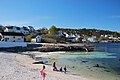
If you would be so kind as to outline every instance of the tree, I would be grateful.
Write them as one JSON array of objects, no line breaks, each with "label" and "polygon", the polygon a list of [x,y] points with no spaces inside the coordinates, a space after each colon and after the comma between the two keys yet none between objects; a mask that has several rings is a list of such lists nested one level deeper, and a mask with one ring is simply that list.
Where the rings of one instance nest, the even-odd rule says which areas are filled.
[{"label": "tree", "polygon": [[49,32],[50,34],[54,35],[58,32],[57,31],[56,25],[55,27],[54,25],[50,27]]}]

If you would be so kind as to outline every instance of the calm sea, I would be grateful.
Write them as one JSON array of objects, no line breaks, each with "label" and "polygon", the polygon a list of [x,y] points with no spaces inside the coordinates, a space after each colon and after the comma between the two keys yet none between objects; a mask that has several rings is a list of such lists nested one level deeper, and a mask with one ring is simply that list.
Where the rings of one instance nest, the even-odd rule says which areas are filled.
[{"label": "calm sea", "polygon": [[[71,73],[69,74],[78,75],[82,75],[86,77],[96,78],[100,79],[101,77],[101,80],[119,80],[120,78],[120,60],[119,62],[120,56],[120,43],[96,43],[91,45],[94,46],[95,50],[94,52],[68,52],[61,54],[60,55],[55,57],[57,62],[57,64],[60,68],[61,67],[65,65],[67,66],[68,70]],[[100,67],[96,67],[97,63],[99,66]]]},{"label": "calm sea", "polygon": [[95,47],[95,51],[104,52],[112,53],[116,53],[120,54],[120,43],[97,43],[92,45]]}]

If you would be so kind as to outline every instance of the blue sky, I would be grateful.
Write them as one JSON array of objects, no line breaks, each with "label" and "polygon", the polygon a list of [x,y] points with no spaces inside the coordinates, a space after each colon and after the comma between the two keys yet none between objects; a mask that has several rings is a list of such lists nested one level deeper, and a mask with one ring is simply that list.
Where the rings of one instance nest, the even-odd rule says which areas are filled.
[{"label": "blue sky", "polygon": [[3,25],[7,25],[26,26],[30,25],[34,26],[37,29],[42,27],[46,27],[48,28],[53,25],[54,25],[60,28],[71,28],[75,29],[86,28],[93,29],[93,28],[97,29],[101,29],[106,30],[116,31],[120,32],[120,0],[0,0],[0,24]]}]

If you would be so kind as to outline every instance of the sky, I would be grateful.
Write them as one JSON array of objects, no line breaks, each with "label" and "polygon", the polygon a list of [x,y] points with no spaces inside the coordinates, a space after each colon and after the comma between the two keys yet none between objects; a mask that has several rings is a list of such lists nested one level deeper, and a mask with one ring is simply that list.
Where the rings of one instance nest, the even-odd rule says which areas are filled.
[{"label": "sky", "polygon": [[43,27],[50,28],[50,26],[54,25],[58,28],[64,28],[79,29],[83,28],[92,29],[97,29],[115,31],[120,32],[120,0],[0,0],[0,25],[7,25],[24,26],[32,26],[36,29],[42,28]]}]

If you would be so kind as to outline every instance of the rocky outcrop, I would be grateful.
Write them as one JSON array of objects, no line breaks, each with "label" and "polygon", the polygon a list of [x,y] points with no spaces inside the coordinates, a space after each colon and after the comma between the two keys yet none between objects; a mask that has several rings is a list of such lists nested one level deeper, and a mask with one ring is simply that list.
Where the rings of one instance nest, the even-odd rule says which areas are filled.
[{"label": "rocky outcrop", "polygon": [[52,46],[46,46],[42,47],[39,47],[31,49],[34,51],[47,52],[60,51],[85,51],[89,52],[95,50],[93,48],[87,47],[73,46],[67,46],[69,47],[63,46],[56,46],[58,47]]},{"label": "rocky outcrop", "polygon": [[69,45],[69,46],[65,44],[59,45],[61,44],[57,45],[53,45],[47,44],[48,45],[34,44],[28,44],[28,46],[26,47],[16,47],[4,48],[0,48],[0,50],[4,51],[15,52],[19,52],[30,51],[34,51],[47,52],[60,51],[84,51],[89,52],[95,50],[93,48],[83,45],[78,45],[80,46],[74,45]]}]

